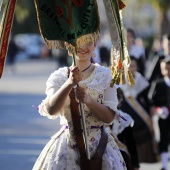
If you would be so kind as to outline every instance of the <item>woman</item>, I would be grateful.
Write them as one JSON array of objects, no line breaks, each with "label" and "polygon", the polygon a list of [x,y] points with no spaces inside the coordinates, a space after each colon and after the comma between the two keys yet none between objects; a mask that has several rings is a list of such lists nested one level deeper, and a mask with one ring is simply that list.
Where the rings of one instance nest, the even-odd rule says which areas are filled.
[{"label": "woman", "polygon": [[[47,86],[46,91],[47,96],[45,100],[43,100],[39,107],[40,114],[49,118],[53,119],[60,116],[61,130],[53,136],[42,152],[35,164],[33,170],[55,170],[62,170],[66,169],[71,170],[80,170],[80,154],[76,145],[75,136],[73,125],[71,117],[70,107],[70,103],[69,94],[74,87],[76,97],[81,103],[82,101],[85,116],[88,142],[89,143],[90,157],[94,155],[97,147],[99,143],[101,136],[101,128],[104,123],[111,123],[115,119],[119,119],[119,115],[117,113],[117,104],[118,104],[116,88],[110,88],[111,75],[109,69],[106,68],[97,64],[91,64],[91,58],[92,54],[97,44],[96,44],[95,40],[91,34],[88,34],[86,38],[90,41],[83,44],[77,49],[75,59],[77,67],[73,65],[68,69],[67,67],[59,68],[56,72],[52,73],[47,82]],[[119,150],[112,137],[109,134],[106,148],[104,154],[102,158],[102,170],[125,170],[126,166]]]}]

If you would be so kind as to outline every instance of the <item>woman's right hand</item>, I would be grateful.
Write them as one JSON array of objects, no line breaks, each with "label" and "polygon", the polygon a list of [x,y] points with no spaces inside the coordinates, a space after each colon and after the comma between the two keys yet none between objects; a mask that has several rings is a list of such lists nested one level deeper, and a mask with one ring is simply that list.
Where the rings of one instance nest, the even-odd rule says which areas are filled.
[{"label": "woman's right hand", "polygon": [[70,70],[69,79],[68,79],[71,85],[74,86],[78,84],[78,82],[82,80],[82,75],[78,67],[76,66],[72,67]]}]

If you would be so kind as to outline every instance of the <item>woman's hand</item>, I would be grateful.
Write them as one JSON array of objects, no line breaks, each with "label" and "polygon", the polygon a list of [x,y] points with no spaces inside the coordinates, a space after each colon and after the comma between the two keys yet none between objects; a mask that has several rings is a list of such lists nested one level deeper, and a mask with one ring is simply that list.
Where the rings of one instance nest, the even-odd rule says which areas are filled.
[{"label": "woman's hand", "polygon": [[75,91],[76,95],[76,98],[83,103],[85,103],[89,102],[89,101],[91,98],[86,92],[85,88],[78,86],[77,87]]},{"label": "woman's hand", "polygon": [[82,80],[82,75],[78,67],[72,67],[74,68],[70,69],[69,80],[71,85],[74,86],[78,84],[78,82]]}]

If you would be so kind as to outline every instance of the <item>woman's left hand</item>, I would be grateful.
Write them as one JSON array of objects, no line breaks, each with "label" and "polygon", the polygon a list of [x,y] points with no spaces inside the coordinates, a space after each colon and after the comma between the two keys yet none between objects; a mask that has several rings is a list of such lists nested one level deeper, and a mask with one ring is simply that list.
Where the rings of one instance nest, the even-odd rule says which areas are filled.
[{"label": "woman's left hand", "polygon": [[86,89],[82,87],[78,86],[77,86],[75,91],[76,95],[76,98],[83,103],[89,102],[88,101],[90,98],[90,96],[86,93]]}]

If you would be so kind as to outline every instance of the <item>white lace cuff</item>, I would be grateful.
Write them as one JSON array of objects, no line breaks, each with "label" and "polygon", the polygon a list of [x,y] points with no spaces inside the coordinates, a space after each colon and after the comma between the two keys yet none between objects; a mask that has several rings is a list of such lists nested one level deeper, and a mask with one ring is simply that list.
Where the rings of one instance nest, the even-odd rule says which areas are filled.
[{"label": "white lace cuff", "polygon": [[122,123],[127,121],[126,117],[124,117],[124,116],[117,108],[117,102],[104,101],[103,104],[108,107],[115,112],[115,115],[113,120],[109,123],[107,124],[110,125],[115,121],[119,122],[118,123],[122,122]]},{"label": "white lace cuff", "polygon": [[45,116],[49,118],[50,119],[56,119],[58,116],[58,114],[52,115],[49,114],[47,110],[47,108],[49,97],[46,98],[46,99],[42,101],[38,108],[38,110],[41,116]]},{"label": "white lace cuff", "polygon": [[117,118],[120,120],[114,119],[113,124],[113,128],[112,130],[115,135],[117,135],[121,133],[124,129],[130,126],[131,127],[133,127],[134,123],[134,121],[131,116],[126,113],[125,113],[120,110],[119,111],[120,114],[119,116],[120,118],[120,115],[122,116],[127,120],[125,122],[124,119]]}]

